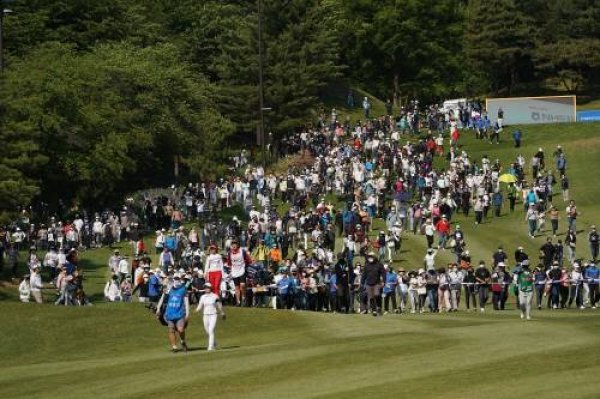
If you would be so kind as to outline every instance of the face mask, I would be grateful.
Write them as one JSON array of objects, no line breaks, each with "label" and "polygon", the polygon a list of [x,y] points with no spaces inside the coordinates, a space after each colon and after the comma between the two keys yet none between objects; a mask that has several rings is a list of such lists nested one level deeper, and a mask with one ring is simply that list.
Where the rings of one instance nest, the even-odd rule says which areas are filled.
[{"label": "face mask", "polygon": [[179,288],[181,285],[181,281],[177,280],[176,279],[173,283],[173,287],[175,288]]}]

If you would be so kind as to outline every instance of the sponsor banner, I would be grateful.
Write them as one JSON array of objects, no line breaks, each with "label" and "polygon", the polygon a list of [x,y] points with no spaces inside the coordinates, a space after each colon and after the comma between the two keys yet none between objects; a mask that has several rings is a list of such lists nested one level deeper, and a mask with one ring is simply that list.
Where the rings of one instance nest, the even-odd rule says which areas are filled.
[{"label": "sponsor banner", "polygon": [[593,122],[600,121],[600,110],[588,110],[584,111],[581,111],[577,112],[577,121],[584,122]]},{"label": "sponsor banner", "polygon": [[503,115],[503,125],[526,124],[536,124],[553,123],[576,122],[576,96],[556,96],[554,97],[526,97],[504,98],[494,98],[486,99],[486,107],[489,118],[493,122],[497,122],[499,110]]}]

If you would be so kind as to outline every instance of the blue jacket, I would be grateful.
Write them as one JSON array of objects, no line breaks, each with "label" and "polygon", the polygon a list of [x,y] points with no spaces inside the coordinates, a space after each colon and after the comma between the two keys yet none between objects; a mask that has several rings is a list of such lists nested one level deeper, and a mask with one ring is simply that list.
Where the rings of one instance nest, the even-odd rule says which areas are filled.
[{"label": "blue jacket", "polygon": [[151,297],[160,295],[160,282],[158,278],[154,273],[150,278],[149,280],[148,287],[148,296]]},{"label": "blue jacket", "polygon": [[277,284],[278,293],[282,295],[286,295],[291,292],[290,291],[291,287],[293,283],[292,279],[288,277],[283,277]]},{"label": "blue jacket", "polygon": [[329,287],[330,293],[334,294],[337,293],[337,284],[336,286],[337,280],[337,275],[334,273],[332,273],[329,280]]},{"label": "blue jacket", "polygon": [[[586,269],[585,276],[588,279],[596,279],[600,278],[600,269],[599,269],[594,265],[592,266],[590,266]],[[596,280],[594,283],[598,283]]]},{"label": "blue jacket", "polygon": [[167,236],[165,240],[165,245],[169,250],[174,251],[177,247],[177,241],[175,236],[169,235],[171,236]]},{"label": "blue jacket", "polygon": [[354,214],[352,211],[347,210],[343,213],[342,217],[344,225],[345,224],[350,224],[350,225],[354,224],[354,219],[355,221]]},{"label": "blue jacket", "polygon": [[398,278],[396,274],[391,272],[387,272],[389,273],[386,273],[386,284],[384,285],[383,292],[385,294],[389,294],[395,291],[396,288],[398,284]]}]

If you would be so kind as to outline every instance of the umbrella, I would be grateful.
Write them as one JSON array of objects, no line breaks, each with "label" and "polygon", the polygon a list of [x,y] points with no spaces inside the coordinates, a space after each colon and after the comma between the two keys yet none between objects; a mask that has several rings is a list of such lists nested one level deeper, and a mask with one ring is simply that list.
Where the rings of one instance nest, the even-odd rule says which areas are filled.
[{"label": "umbrella", "polygon": [[515,183],[517,180],[515,176],[509,173],[505,173],[507,174],[504,174],[499,177],[499,181],[505,183]]}]

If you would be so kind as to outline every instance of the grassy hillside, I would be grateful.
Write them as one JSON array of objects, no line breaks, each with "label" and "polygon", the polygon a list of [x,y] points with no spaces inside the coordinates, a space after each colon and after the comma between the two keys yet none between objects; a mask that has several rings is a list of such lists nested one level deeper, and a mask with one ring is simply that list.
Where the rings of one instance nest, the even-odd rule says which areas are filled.
[{"label": "grassy hillside", "polygon": [[[600,353],[600,319],[594,310],[534,311],[534,322],[521,322],[515,309],[500,313],[465,313],[407,316],[390,315],[380,318],[257,309],[228,309],[229,319],[218,324],[218,339],[221,351],[209,353],[202,350],[206,344],[200,317],[194,317],[190,324],[188,339],[194,350],[187,354],[169,354],[166,332],[140,304],[108,304],[102,302],[102,287],[107,275],[108,250],[86,251],[81,257],[86,271],[86,289],[96,304],[92,307],[72,308],[16,303],[15,287],[0,288],[0,335],[4,338],[0,347],[0,394],[2,398],[25,397],[189,397],[198,393],[218,397],[314,398],[408,396],[416,398],[518,398],[533,395],[549,398],[596,398],[600,390],[598,357]],[[523,126],[523,148],[514,150],[507,130],[500,145],[474,141],[470,132],[463,133],[464,148],[476,159],[486,154],[507,164],[521,151],[528,160],[540,146],[549,156],[558,143],[565,149],[572,186],[571,195],[577,202],[582,213],[577,225],[581,232],[578,253],[589,257],[584,234],[591,224],[600,224],[599,187],[596,182],[600,151],[599,124],[568,125]],[[523,245],[534,258],[545,237],[528,239],[520,205],[517,212],[475,226],[472,219],[458,218],[474,258],[488,261],[499,243],[512,252],[517,245]],[[398,264],[410,268],[421,266],[425,245],[424,236],[406,236]],[[440,253],[440,263],[451,260],[449,253]],[[564,211],[562,200],[559,195],[554,202]],[[563,236],[566,221],[562,218],[560,231]],[[122,252],[131,251],[123,243]],[[54,293],[48,289],[47,299]]]}]

